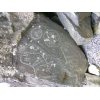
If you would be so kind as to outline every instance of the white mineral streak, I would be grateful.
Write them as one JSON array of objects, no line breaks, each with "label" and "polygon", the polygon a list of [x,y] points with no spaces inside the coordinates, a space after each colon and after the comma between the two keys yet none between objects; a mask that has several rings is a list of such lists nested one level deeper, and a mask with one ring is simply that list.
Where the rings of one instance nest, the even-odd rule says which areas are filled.
[{"label": "white mineral streak", "polygon": [[99,71],[95,65],[90,65],[88,69],[89,73],[99,76],[99,74],[100,76]]},{"label": "white mineral streak", "polygon": [[15,57],[17,50],[15,47],[13,50],[13,54]]}]

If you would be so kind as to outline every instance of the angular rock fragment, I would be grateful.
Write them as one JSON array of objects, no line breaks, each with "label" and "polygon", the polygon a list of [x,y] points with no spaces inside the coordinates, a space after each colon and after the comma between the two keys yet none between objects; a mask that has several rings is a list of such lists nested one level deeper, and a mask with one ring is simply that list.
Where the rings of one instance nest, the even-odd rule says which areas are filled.
[{"label": "angular rock fragment", "polygon": [[94,33],[94,34],[98,34],[96,35],[100,34],[100,12],[93,12],[92,15],[92,25]]},{"label": "angular rock fragment", "polygon": [[47,18],[40,14],[37,14],[32,25],[25,34],[26,34],[21,40],[19,43],[18,47],[17,56],[17,66],[21,73],[28,73],[33,74],[33,76],[38,78],[48,80],[56,83],[69,85],[72,86],[82,86],[82,83],[84,79],[84,75],[87,69],[88,65],[87,66],[87,61],[84,54],[83,53],[77,46],[75,42],[72,39],[67,32],[66,32],[59,26],[51,21]]},{"label": "angular rock fragment", "polygon": [[81,13],[67,12],[57,12],[57,14],[64,27],[64,29],[65,29],[69,32],[71,36],[75,41],[78,45],[82,45],[83,43],[87,43],[88,40],[85,38],[89,38],[93,37],[93,32],[91,26],[91,18],[90,20],[91,16],[90,18],[91,13],[83,12],[85,13],[81,12],[83,13],[79,12]]},{"label": "angular rock fragment", "polygon": [[32,12],[12,12],[8,13],[10,14],[10,19],[12,23],[13,29],[15,31],[17,31],[22,30],[20,31],[25,30],[26,26],[27,28],[28,26],[33,19],[34,17],[34,13]]}]

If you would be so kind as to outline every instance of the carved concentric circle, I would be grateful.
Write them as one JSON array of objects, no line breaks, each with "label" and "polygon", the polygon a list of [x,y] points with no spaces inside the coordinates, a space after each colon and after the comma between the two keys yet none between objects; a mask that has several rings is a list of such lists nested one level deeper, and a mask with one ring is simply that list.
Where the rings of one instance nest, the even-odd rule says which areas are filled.
[{"label": "carved concentric circle", "polygon": [[40,28],[38,27],[33,27],[30,32],[31,36],[31,38],[33,38],[35,40],[39,40],[42,36],[43,33],[41,27]]}]

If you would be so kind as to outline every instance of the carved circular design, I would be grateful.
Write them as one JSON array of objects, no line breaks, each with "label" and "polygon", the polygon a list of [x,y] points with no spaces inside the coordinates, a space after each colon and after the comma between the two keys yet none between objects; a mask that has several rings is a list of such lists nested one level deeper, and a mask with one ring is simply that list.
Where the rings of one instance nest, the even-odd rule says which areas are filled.
[{"label": "carved circular design", "polygon": [[43,33],[41,28],[35,27],[34,26],[30,32],[31,36],[31,38],[34,38],[32,39],[37,40],[41,38]]},{"label": "carved circular design", "polygon": [[39,64],[43,64],[44,60],[39,54],[32,54],[28,53],[24,55],[21,55],[20,59],[21,63],[28,65],[33,67]]},{"label": "carved circular design", "polygon": [[45,44],[49,47],[54,47],[59,45],[59,37],[56,31],[54,30],[49,30],[45,32],[44,39]]}]

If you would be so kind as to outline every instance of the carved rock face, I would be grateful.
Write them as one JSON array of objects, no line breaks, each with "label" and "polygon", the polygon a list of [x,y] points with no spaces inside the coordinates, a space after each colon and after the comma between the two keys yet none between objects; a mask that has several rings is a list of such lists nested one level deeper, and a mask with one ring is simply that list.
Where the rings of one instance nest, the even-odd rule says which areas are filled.
[{"label": "carved rock face", "polygon": [[62,28],[45,17],[41,15],[37,15],[35,19],[34,20],[33,24],[29,30],[28,29],[27,33],[21,40],[18,47],[17,58],[17,65],[19,69],[21,72],[33,74],[34,76],[39,78],[42,79],[50,80],[50,81],[62,84],[65,84],[73,86],[81,86],[84,78],[84,73],[85,73],[88,66],[87,65],[87,61],[82,51],[78,48],[76,44],[71,38],[68,34],[68,33],[63,30]]}]

